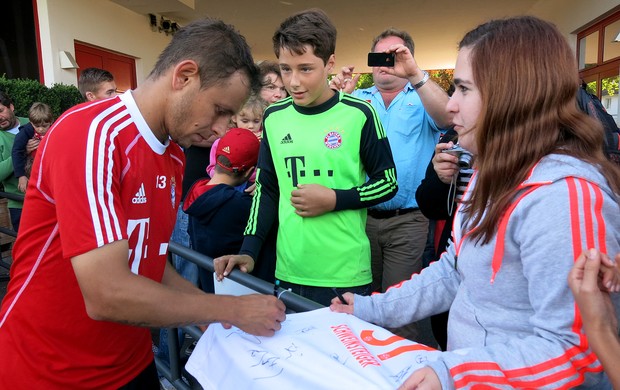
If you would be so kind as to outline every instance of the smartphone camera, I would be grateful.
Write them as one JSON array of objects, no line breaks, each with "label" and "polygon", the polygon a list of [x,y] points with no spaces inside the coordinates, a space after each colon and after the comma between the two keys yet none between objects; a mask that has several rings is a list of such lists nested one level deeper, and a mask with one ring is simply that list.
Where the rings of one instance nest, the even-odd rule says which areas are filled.
[{"label": "smartphone camera", "polygon": [[463,169],[467,169],[471,168],[472,164],[473,156],[470,152],[463,148],[458,145],[455,145],[451,148],[447,149],[443,149],[442,152],[447,153],[454,155],[458,158],[458,163],[459,167]]},{"label": "smartphone camera", "polygon": [[384,53],[380,52],[378,53],[372,52],[368,54],[368,61],[367,63],[369,67],[394,67],[395,59],[395,53]]}]

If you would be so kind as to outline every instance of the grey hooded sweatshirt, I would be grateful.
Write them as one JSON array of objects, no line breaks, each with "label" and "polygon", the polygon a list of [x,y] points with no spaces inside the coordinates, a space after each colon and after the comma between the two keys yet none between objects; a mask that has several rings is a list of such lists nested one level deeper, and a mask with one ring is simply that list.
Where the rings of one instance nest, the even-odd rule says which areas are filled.
[{"label": "grey hooded sweatshirt", "polygon": [[[448,329],[448,351],[442,353],[440,359],[429,364],[439,377],[443,389],[466,388],[525,388],[566,389],[571,388],[604,389],[611,388],[599,362],[589,348],[581,329],[581,319],[567,283],[567,276],[576,258],[585,250],[593,247],[612,255],[620,252],[620,208],[618,195],[614,193],[596,167],[570,156],[554,154],[545,157],[534,167],[499,224],[497,232],[490,242],[484,245],[469,238],[461,206],[458,211],[453,224],[453,242],[439,260],[409,280],[392,287],[384,293],[368,297],[354,296],[354,314],[363,319],[385,327],[397,327],[450,309]],[[475,174],[464,197],[469,197],[476,180]],[[612,294],[612,299],[619,310],[618,294]]]}]

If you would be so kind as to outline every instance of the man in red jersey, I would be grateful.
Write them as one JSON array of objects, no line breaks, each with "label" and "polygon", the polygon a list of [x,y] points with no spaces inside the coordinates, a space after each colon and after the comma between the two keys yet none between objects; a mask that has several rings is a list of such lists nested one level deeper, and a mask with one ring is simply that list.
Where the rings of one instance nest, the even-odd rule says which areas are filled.
[{"label": "man in red jersey", "polygon": [[181,148],[204,142],[217,127],[225,128],[232,114],[240,109],[251,91],[258,88],[258,74],[246,42],[231,26],[215,20],[203,20],[191,24],[176,33],[168,47],[163,51],[150,75],[137,89],[111,99],[80,105],[61,116],[50,129],[37,153],[27,194],[19,237],[15,243],[10,281],[0,315],[0,388],[63,389],[86,388],[159,388],[152,354],[149,327],[165,327],[220,322],[228,326],[232,324],[251,334],[272,336],[285,318],[283,303],[272,296],[252,295],[241,297],[207,295],[180,277],[166,260],[167,246],[174,224],[180,196],[184,158]]}]

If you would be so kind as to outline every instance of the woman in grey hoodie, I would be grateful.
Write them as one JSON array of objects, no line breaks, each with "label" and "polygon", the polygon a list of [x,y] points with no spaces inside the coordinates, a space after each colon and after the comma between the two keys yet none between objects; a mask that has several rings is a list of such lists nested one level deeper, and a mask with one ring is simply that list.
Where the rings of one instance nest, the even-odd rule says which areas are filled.
[{"label": "woman in grey hoodie", "polygon": [[[411,279],[369,298],[346,293],[347,306],[332,300],[332,310],[351,313],[365,320],[387,327],[397,327],[450,309],[448,329],[448,350],[426,367],[415,372],[403,383],[403,388],[434,389],[473,388],[574,388],[605,389],[611,386],[581,329],[581,317],[566,281],[573,263],[585,249],[595,247],[606,253],[620,252],[620,172],[602,155],[603,133],[601,125],[578,110],[575,103],[578,81],[574,54],[562,35],[552,24],[533,17],[519,17],[488,22],[469,32],[461,42],[454,75],[456,90],[446,108],[453,114],[460,145],[475,155],[475,172],[454,217],[453,242],[439,260]],[[618,275],[607,265],[603,283],[611,283],[610,291],[617,290]],[[454,165],[454,159],[444,152],[446,165]],[[619,294],[611,294],[617,305]]]}]

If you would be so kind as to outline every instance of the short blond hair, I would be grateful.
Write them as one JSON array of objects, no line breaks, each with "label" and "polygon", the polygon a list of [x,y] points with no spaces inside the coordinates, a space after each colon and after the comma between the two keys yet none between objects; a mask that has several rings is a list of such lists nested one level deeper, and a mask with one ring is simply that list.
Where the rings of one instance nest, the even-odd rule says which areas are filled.
[{"label": "short blond hair", "polygon": [[40,102],[33,103],[28,112],[29,121],[34,125],[52,124],[53,120],[53,114],[51,108],[47,104]]}]

